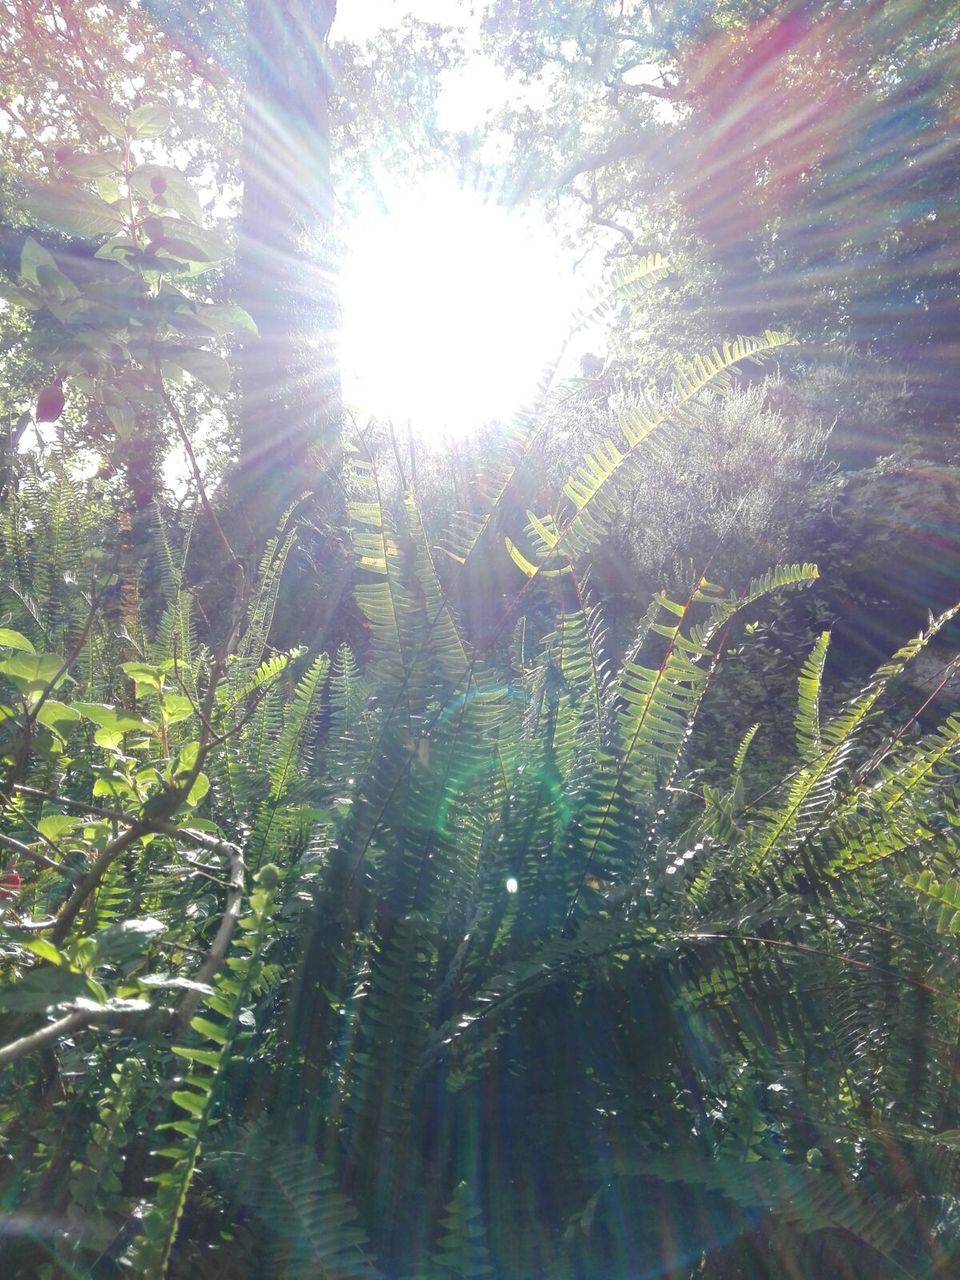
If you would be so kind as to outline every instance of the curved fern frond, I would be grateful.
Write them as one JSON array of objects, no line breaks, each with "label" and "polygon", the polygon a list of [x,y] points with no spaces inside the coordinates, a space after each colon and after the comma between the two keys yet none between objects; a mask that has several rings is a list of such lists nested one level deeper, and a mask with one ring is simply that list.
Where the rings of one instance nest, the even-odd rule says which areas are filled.
[{"label": "curved fern frond", "polygon": [[739,784],[748,751],[760,727],[759,722],[750,726],[740,743],[734,757],[731,769],[731,782],[734,787]]},{"label": "curved fern frond", "polygon": [[830,631],[824,631],[820,635],[802,667],[798,682],[798,705],[796,718],[797,740],[797,749],[802,758],[809,761],[819,755],[821,748],[820,721],[820,706],[823,674],[830,640]]},{"label": "curved fern frond", "polygon": [[379,1280],[380,1273],[369,1256],[369,1243],[352,1202],[337,1188],[333,1171],[319,1162],[309,1147],[282,1140],[260,1127],[232,1134],[218,1142],[213,1164],[221,1185],[225,1185],[232,1198],[253,1210],[265,1229],[269,1243],[266,1262],[271,1275],[281,1275],[288,1280]]},{"label": "curved fern frond", "polygon": [[551,552],[574,558],[591,548],[603,535],[614,509],[612,483],[639,455],[655,432],[679,419],[684,407],[709,388],[726,385],[731,368],[747,360],[756,360],[794,342],[789,335],[768,330],[758,338],[738,338],[734,343],[726,343],[689,361],[676,375],[672,395],[659,405],[648,399],[623,413],[619,421],[623,448],[608,438],[585,456],[580,466],[563,488],[573,513],[556,521],[556,537]]},{"label": "curved fern frond", "polygon": [[[485,510],[479,515],[458,511],[440,549],[463,567],[469,564],[488,533],[497,527],[504,503],[516,477],[542,440],[556,413],[566,405],[569,394],[557,396],[552,404],[543,404],[549,378],[542,395],[537,397],[538,408],[532,423],[517,423],[498,457],[488,461],[478,486],[485,500]],[[647,255],[626,257],[615,265],[610,284],[597,304],[583,308],[574,318],[571,325],[571,335],[616,304],[648,290],[668,274],[671,262],[663,255],[656,251]]]},{"label": "curved fern frond", "polygon": [[787,858],[800,843],[825,826],[841,797],[836,785],[854,750],[857,734],[892,681],[958,611],[960,606],[955,606],[934,619],[926,630],[900,649],[889,662],[882,664],[864,690],[822,728],[820,734],[822,749],[792,780],[781,805],[768,807],[759,814],[752,840],[751,867],[758,871],[773,854]]}]

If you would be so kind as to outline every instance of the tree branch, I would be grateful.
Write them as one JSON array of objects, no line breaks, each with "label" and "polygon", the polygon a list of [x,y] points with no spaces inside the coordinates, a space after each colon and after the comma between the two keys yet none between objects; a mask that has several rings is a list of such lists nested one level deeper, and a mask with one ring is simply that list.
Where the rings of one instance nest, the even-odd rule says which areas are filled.
[{"label": "tree branch", "polygon": [[[208,984],[225,958],[241,912],[246,868],[242,852],[238,846],[224,843],[222,847],[229,859],[230,868],[225,906],[217,932],[204,959],[198,967],[193,980],[201,984]],[[187,1025],[200,1003],[203,994],[198,991],[187,991],[176,1011],[176,1025],[181,1028]]]},{"label": "tree branch", "polygon": [[18,1059],[45,1047],[77,1030],[97,1024],[122,1025],[133,1020],[144,1020],[152,1010],[139,1008],[131,1009],[105,1007],[101,1009],[78,1010],[23,1037],[0,1048],[0,1067],[8,1065]]},{"label": "tree branch", "polygon": [[[181,415],[166,386],[158,362],[154,370],[157,385],[185,450],[194,480],[197,486],[200,502],[224,549],[232,566],[238,574],[239,581],[242,587],[245,581],[245,571],[226,535],[222,525],[211,504],[195,452]],[[242,588],[239,597],[244,595]]]},{"label": "tree branch", "polygon": [[4,848],[18,857],[26,859],[44,867],[62,873],[71,874],[70,869],[59,863],[32,849],[27,845],[10,836],[0,833],[0,848]]}]

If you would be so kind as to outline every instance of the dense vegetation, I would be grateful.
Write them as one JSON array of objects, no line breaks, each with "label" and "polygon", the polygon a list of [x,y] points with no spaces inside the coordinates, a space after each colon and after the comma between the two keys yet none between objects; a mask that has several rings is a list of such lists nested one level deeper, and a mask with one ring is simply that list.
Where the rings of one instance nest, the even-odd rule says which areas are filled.
[{"label": "dense vegetation", "polygon": [[[858,274],[865,248],[828,213],[848,152],[822,136],[833,97],[819,95],[778,181],[773,136],[744,140],[772,95],[807,93],[806,60],[824,48],[861,132],[935,127],[939,162],[951,161],[955,22],[933,5],[922,43],[899,2],[852,20],[843,5],[804,5],[785,28],[754,6],[537,5],[488,7],[486,49],[554,93],[551,125],[525,111],[503,113],[527,197],[572,185],[593,226],[614,239],[597,310],[612,321],[611,353],[451,456],[411,456],[386,423],[354,424],[342,413],[333,354],[331,181],[360,201],[375,142],[420,171],[419,137],[388,138],[391,93],[436,146],[435,83],[458,47],[415,23],[383,39],[384,75],[361,50],[326,45],[335,6],[247,4],[248,73],[229,6],[8,4],[4,129],[0,520],[0,1187],[3,1275],[474,1278],[949,1277],[960,1255],[959,716],[949,714],[955,560],[900,594],[878,561],[905,539],[877,528],[877,503],[911,505],[911,475],[953,484],[943,338],[954,257],[904,270],[912,249],[890,233],[878,284]],[[927,289],[920,375],[892,402],[904,293]],[[722,151],[711,221],[701,180],[710,130],[749,82],[763,91]],[[923,197],[946,222],[948,186],[912,132]],[[638,242],[670,215],[685,272]],[[825,343],[877,338],[818,363],[791,336],[807,327]],[[320,147],[316,170],[276,191],[293,150]],[[616,89],[631,44],[659,75]],[[898,214],[869,183],[859,195],[874,227]],[[833,251],[850,269],[821,290],[816,255]],[[790,255],[821,217],[835,246]],[[876,462],[885,442],[910,429],[914,454]],[[640,191],[656,160],[665,195],[642,210]],[[754,171],[735,197],[722,176],[747,158]],[[731,252],[708,267],[704,220]],[[133,86],[122,60],[135,46],[150,70]],[[482,149],[480,137],[445,141],[462,159]],[[749,254],[764,276],[745,306]],[[220,193],[239,178],[243,218]]]}]

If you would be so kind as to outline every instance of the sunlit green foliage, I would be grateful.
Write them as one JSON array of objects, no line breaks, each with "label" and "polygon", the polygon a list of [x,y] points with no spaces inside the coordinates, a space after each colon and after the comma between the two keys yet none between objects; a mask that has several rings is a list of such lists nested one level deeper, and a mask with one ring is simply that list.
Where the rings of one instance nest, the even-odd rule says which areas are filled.
[{"label": "sunlit green foliage", "polygon": [[885,691],[947,619],[905,648],[845,707],[823,705],[824,636],[799,672],[798,761],[777,787],[757,791],[748,748],[774,725],[727,744],[728,777],[703,786],[689,771],[690,748],[730,631],[767,596],[814,580],[813,566],[775,568],[737,594],[697,577],[683,596],[656,595],[624,659],[611,665],[600,616],[582,581],[579,556],[604,538],[620,477],[739,361],[779,342],[771,335],[707,355],[648,411],[648,426],[578,465],[550,511],[530,516],[524,552],[504,535],[512,472],[494,461],[493,506],[455,553],[459,573],[480,553],[514,564],[514,589],[485,652],[465,639],[425,538],[417,493],[385,494],[375,462],[357,451],[346,470],[363,637],[334,656],[273,652],[269,630],[292,533],[273,541],[227,639],[208,640],[182,572],[183,531],[155,523],[153,588],[110,604],[109,512],[82,501],[65,459],[52,479],[21,484],[4,527],[4,844],[22,879],[3,902],[6,1203],[15,1221],[52,1223],[5,1239],[10,1266],[52,1276],[108,1263],[143,1276],[193,1273],[211,1248],[235,1274],[529,1276],[546,1256],[551,1275],[626,1274],[638,1249],[680,1275],[722,1276],[731,1249],[792,1239],[794,1254],[894,1276],[945,1263],[953,1246],[955,1086],[946,1044],[957,1015],[953,969],[956,758],[960,732],[954,720],[927,732],[875,721]]},{"label": "sunlit green foliage", "polygon": [[[627,647],[609,644],[588,569],[612,547],[626,489],[716,420],[728,427],[760,391],[730,398],[740,366],[778,354],[791,340],[773,329],[672,361],[674,380],[607,405],[610,428],[550,484],[528,484],[567,392],[543,402],[470,477],[472,503],[435,548],[428,502],[361,437],[337,461],[353,557],[351,617],[332,653],[285,645],[298,601],[282,600],[305,508],[291,509],[253,567],[236,556],[192,448],[183,373],[226,395],[230,331],[253,332],[245,312],[201,293],[202,269],[224,255],[182,174],[136,153],[166,124],[155,105],[87,108],[99,140],[32,193],[31,217],[95,242],[110,274],[76,280],[36,237],[25,236],[9,298],[54,390],[65,376],[73,412],[91,411],[105,453],[163,425],[188,449],[193,486],[180,511],[147,500],[134,530],[128,497],[83,474],[67,433],[45,457],[6,458],[0,534],[0,1185],[0,1269],[12,1276],[312,1276],[439,1280],[775,1276],[947,1277],[956,1266],[960,1204],[957,975],[960,723],[925,696],[898,718],[887,712],[891,692],[957,611],[944,611],[844,701],[825,683],[830,634],[821,632],[797,666],[795,712],[733,729],[714,701],[727,657],[767,643],[757,617],[818,579],[815,565],[784,563],[730,586],[701,564],[654,594]],[[634,301],[667,274],[665,258],[632,253],[613,282],[617,302]],[[487,565],[498,583],[483,629],[463,626],[457,606]],[[190,550],[200,529],[218,548],[201,582]],[[663,540],[654,510],[646,537]]]}]

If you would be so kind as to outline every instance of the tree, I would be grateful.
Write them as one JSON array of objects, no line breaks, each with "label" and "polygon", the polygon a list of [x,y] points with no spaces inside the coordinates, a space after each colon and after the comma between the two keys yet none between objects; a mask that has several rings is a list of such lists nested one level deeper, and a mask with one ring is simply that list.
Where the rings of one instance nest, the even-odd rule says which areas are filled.
[{"label": "tree", "polygon": [[336,10],[335,0],[316,5],[297,0],[281,6],[268,0],[248,0],[246,7],[247,55],[242,156],[243,212],[239,232],[239,297],[258,325],[258,338],[245,344],[241,376],[240,475],[238,501],[259,540],[272,529],[290,502],[318,485],[324,452],[335,448],[339,434],[340,402],[336,350],[337,304],[332,243],[334,203],[331,183],[329,34]]},{"label": "tree", "polygon": [[683,317],[709,334],[755,329],[758,316],[789,328],[811,343],[868,342],[895,362],[894,379],[906,376],[944,432],[956,411],[948,373],[956,291],[955,212],[957,138],[956,15],[953,5],[927,5],[920,21],[913,6],[895,0],[853,7],[833,3],[647,6],[587,0],[559,6],[534,2],[492,4],[486,24],[493,50],[522,78],[542,77],[551,106],[545,112],[519,111],[512,120],[520,158],[513,164],[520,190],[570,193],[605,240],[623,251],[636,239],[644,250],[668,227],[675,257],[690,234],[693,257],[712,268],[696,306]]}]

